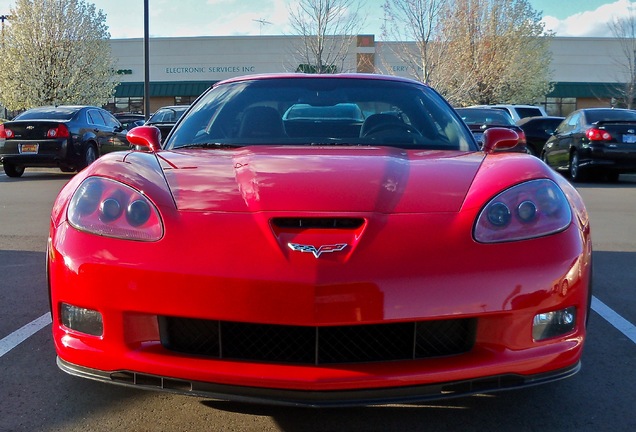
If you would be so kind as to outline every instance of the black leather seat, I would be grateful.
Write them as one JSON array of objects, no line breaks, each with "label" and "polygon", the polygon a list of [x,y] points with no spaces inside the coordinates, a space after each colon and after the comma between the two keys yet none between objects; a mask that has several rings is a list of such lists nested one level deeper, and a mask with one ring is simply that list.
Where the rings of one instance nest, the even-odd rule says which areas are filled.
[{"label": "black leather seat", "polygon": [[238,136],[241,138],[273,138],[277,137],[281,138],[285,136],[285,132],[282,119],[278,112],[275,108],[264,106],[249,107],[244,113],[239,129]]}]

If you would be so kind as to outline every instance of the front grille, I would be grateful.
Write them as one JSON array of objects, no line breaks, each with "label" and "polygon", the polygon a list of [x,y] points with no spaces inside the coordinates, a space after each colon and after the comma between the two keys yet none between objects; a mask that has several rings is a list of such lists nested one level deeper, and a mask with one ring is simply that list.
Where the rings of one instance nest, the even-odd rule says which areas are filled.
[{"label": "front grille", "polygon": [[349,229],[351,230],[360,228],[364,223],[364,218],[334,217],[323,218],[317,217],[296,217],[294,218],[280,217],[278,218],[273,218],[272,221],[273,226],[283,229]]},{"label": "front grille", "polygon": [[420,359],[465,353],[473,347],[475,339],[476,319],[460,319],[383,324],[321,327],[270,325],[170,317],[159,317],[162,346],[172,351],[221,359],[230,359],[263,362],[303,364],[329,364],[375,362]]}]

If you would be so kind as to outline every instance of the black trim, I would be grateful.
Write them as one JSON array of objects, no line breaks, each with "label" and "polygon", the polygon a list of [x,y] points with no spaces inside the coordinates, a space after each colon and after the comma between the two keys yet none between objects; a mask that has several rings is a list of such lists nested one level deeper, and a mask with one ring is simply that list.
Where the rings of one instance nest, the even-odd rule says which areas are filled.
[{"label": "black trim", "polygon": [[335,407],[358,406],[393,403],[413,403],[426,400],[451,398],[489,392],[523,388],[567,378],[577,373],[581,367],[580,362],[566,368],[546,373],[527,376],[511,374],[479,378],[468,380],[426,385],[339,391],[305,391],[235,386],[195,381],[190,381],[126,371],[107,372],[83,367],[66,362],[58,357],[57,364],[60,369],[68,374],[84,378],[126,386],[224,400],[272,405],[315,407]]}]

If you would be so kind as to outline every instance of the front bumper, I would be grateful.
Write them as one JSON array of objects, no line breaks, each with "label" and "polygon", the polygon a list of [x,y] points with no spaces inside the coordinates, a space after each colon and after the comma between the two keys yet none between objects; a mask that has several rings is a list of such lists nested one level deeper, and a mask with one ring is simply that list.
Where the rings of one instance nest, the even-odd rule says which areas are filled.
[{"label": "front bumper", "polygon": [[[530,241],[484,246],[454,232],[452,224],[437,220],[447,216],[428,216],[430,225],[444,228],[428,233],[427,242],[396,243],[395,238],[409,238],[416,224],[422,226],[421,218],[405,215],[396,227],[366,233],[378,248],[360,248],[349,256],[331,254],[317,259],[310,254],[290,252],[289,248],[272,249],[269,232],[248,221],[251,216],[215,215],[215,223],[224,229],[209,233],[176,231],[177,224],[167,224],[166,236],[158,243],[130,242],[98,237],[77,231],[64,223],[57,226],[49,246],[49,272],[53,310],[53,338],[63,369],[78,375],[128,383],[145,382],[170,390],[210,388],[210,394],[247,396],[280,392],[282,402],[317,394],[318,403],[328,404],[329,397],[365,401],[377,392],[395,395],[394,400],[425,399],[433,388],[432,397],[443,397],[449,388],[472,382],[464,392],[480,391],[492,377],[506,384],[493,384],[492,390],[543,382],[532,377],[556,376],[575,367],[582,356],[591,269],[589,241],[575,225],[560,234]],[[206,355],[200,352],[183,352],[165,343],[161,327],[162,317],[297,327],[370,326],[453,319],[476,319],[475,343],[468,352],[436,357],[332,364],[287,362]],[[577,308],[577,325],[571,332],[548,340],[532,341],[532,321],[535,314],[573,306]],[[59,317],[61,303],[98,311],[103,315],[103,336],[90,336],[65,327]],[[180,228],[197,227],[206,215],[186,214]],[[225,233],[233,238],[237,232],[252,240],[247,251],[243,243],[218,238]],[[270,251],[246,262],[246,254],[251,250]],[[189,248],[183,249],[183,238],[198,238]],[[368,403],[384,403],[389,396]]]},{"label": "front bumper", "polygon": [[83,367],[66,362],[58,357],[57,362],[59,368],[70,375],[125,386],[223,400],[274,405],[309,407],[338,407],[372,405],[396,403],[412,403],[428,400],[466,396],[474,394],[516,389],[547,383],[570,377],[577,373],[581,366],[579,361],[572,366],[554,371],[527,376],[508,374],[465,380],[446,382],[434,384],[372,389],[337,391],[305,391],[235,386],[177,379],[128,371],[107,372]]}]

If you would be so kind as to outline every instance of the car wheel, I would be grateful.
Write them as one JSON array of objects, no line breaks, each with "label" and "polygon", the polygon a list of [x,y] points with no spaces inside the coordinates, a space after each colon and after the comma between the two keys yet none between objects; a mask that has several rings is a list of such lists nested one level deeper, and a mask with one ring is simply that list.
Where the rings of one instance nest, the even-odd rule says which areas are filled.
[{"label": "car wheel", "polygon": [[82,161],[82,169],[85,168],[94,162],[97,158],[97,150],[94,144],[87,144],[84,151]]},{"label": "car wheel", "polygon": [[580,182],[586,180],[586,175],[585,170],[581,168],[579,155],[577,151],[574,151],[570,158],[569,171],[570,177],[573,182]]},{"label": "car wheel", "polygon": [[25,167],[21,166],[16,166],[10,163],[9,163],[4,162],[3,165],[4,171],[7,176],[17,178],[22,176],[25,170]]}]

